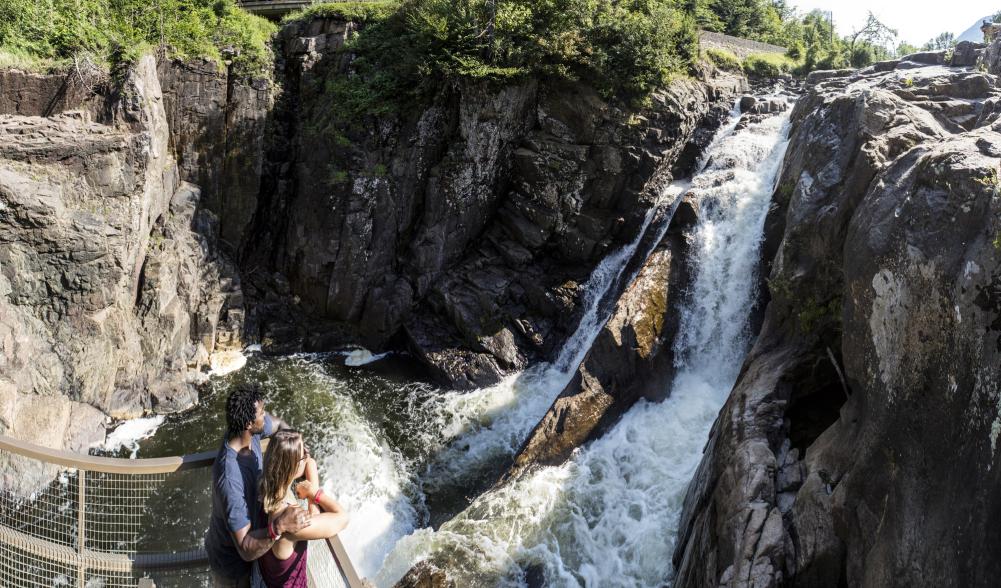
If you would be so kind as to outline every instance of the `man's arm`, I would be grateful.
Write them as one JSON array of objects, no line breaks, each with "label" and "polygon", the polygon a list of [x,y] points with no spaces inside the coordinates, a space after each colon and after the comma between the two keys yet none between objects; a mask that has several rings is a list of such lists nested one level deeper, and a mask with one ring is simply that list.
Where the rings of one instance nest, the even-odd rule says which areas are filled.
[{"label": "man's arm", "polygon": [[[267,529],[250,530],[251,526],[249,524],[244,527],[231,533],[237,550],[244,561],[250,562],[256,560],[269,550],[275,542],[269,536]],[[310,515],[305,510],[297,508],[287,508],[275,519],[274,524],[275,531],[280,535],[287,533],[297,533],[310,525]]]}]

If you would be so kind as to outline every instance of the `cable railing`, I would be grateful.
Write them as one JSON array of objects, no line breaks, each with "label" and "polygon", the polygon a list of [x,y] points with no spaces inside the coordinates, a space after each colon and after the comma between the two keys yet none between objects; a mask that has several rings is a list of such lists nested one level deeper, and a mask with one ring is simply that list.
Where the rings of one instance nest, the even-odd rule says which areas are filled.
[{"label": "cable railing", "polygon": [[[0,586],[106,588],[209,586],[208,559],[202,544],[211,506],[210,481],[215,452],[161,458],[125,459],[85,455],[48,448],[0,435]],[[361,588],[365,585],[354,568],[338,536],[324,541],[314,541],[310,548],[309,573],[312,586]],[[190,517],[177,517],[178,508],[204,514],[205,527],[192,528]]]}]

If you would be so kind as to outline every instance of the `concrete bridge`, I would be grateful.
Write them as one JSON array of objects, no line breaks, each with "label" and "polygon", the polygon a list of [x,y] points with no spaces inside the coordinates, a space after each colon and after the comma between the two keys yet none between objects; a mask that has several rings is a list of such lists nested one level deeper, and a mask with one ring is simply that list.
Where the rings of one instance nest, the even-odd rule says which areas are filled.
[{"label": "concrete bridge", "polygon": [[277,19],[292,11],[304,8],[315,3],[313,0],[237,0],[238,4],[247,11],[263,17]]}]

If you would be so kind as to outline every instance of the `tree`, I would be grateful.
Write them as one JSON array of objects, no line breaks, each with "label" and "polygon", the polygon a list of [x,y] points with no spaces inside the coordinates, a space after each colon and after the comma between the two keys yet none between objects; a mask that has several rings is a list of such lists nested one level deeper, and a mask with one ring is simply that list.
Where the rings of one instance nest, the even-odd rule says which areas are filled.
[{"label": "tree", "polygon": [[945,50],[954,46],[956,42],[954,34],[950,32],[943,32],[934,38],[928,41],[922,48],[927,51],[940,50]]},{"label": "tree", "polygon": [[857,30],[847,37],[849,41],[849,52],[854,53],[859,44],[864,43],[875,45],[884,46],[896,38],[897,32],[877,19],[873,13],[869,10],[864,26]]},{"label": "tree", "polygon": [[848,54],[851,65],[855,67],[862,67],[884,56],[888,53],[884,47],[896,38],[897,32],[877,19],[873,13],[869,11],[864,25],[846,37],[848,41]]},{"label": "tree", "polygon": [[895,50],[895,56],[899,58],[908,55],[916,53],[920,51],[920,48],[914,45],[912,45],[902,40]]}]

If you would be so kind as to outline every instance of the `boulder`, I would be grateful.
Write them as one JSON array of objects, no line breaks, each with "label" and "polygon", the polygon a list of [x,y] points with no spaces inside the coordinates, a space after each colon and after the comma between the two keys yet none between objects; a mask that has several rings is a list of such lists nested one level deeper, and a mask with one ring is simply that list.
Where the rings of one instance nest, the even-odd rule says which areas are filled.
[{"label": "boulder", "polygon": [[947,51],[942,50],[940,51],[928,51],[915,53],[904,56],[901,61],[911,62],[923,65],[944,65]]},{"label": "boulder", "polygon": [[393,588],[455,588],[455,582],[448,578],[446,572],[434,564],[427,560],[422,560],[416,564],[408,571],[406,575],[395,584]]},{"label": "boulder", "polygon": [[697,221],[697,205],[687,199],[680,204],[667,232],[654,249],[619,299],[610,317],[572,378],[518,452],[503,480],[516,477],[533,465],[557,465],[565,461],[574,449],[599,436],[617,422],[620,417],[641,398],[657,401],[664,399],[670,391],[673,378],[673,341],[678,328],[680,314],[679,305],[690,281],[686,261],[686,233]]},{"label": "boulder", "polygon": [[986,45],[969,41],[961,41],[955,47],[949,65],[956,67],[973,67],[977,64],[986,47]]}]

